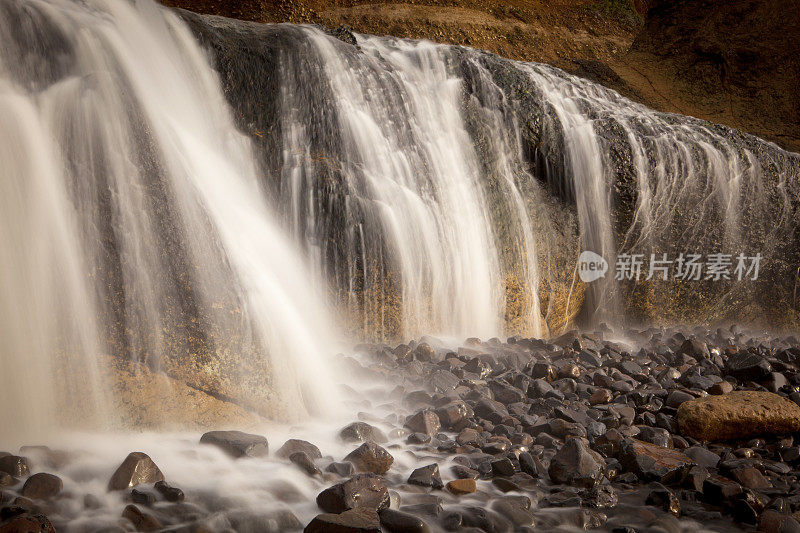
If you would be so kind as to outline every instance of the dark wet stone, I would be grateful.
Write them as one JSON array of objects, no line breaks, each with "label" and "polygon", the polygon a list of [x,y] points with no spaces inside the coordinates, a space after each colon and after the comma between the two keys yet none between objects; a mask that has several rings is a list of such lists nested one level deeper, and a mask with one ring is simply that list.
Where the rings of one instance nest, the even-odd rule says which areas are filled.
[{"label": "dark wet stone", "polygon": [[390,500],[388,490],[384,481],[381,477],[373,474],[359,474],[344,482],[333,486],[325,490],[318,495],[316,501],[318,506],[324,511],[331,513],[338,513],[359,507],[367,507],[374,510],[380,510],[389,506]]},{"label": "dark wet stone", "polygon": [[681,507],[680,502],[676,495],[673,492],[662,485],[657,485],[655,488],[649,492],[645,503],[660,509],[675,516],[679,516],[681,512]]},{"label": "dark wet stone", "polygon": [[461,512],[462,516],[462,525],[468,527],[474,527],[489,533],[500,533],[512,530],[512,525],[506,520],[495,513],[483,508],[475,507],[467,507]]},{"label": "dark wet stone", "polygon": [[144,512],[134,505],[127,505],[123,511],[122,516],[133,524],[136,530],[144,532],[155,531],[162,529],[163,527],[160,521],[150,514]]},{"label": "dark wet stone", "polygon": [[645,426],[638,426],[639,432],[636,439],[670,449],[672,446],[672,437],[668,431],[664,429]]},{"label": "dark wet stone", "polygon": [[710,354],[707,345],[695,338],[692,338],[685,340],[676,353],[687,355],[695,359],[708,358]]},{"label": "dark wet stone", "polygon": [[[237,510],[226,513],[225,517],[230,524],[230,528],[236,532],[249,533],[287,531],[293,531],[298,530],[303,526],[298,518],[290,511],[285,509],[271,511],[251,510]],[[218,530],[220,528],[208,527],[207,529],[203,529],[202,533],[210,533]],[[195,532],[184,532],[187,533],[197,533]]]},{"label": "dark wet stone", "polygon": [[523,402],[526,398],[526,395],[520,390],[500,380],[491,380],[489,383],[489,387],[493,395],[495,400],[507,405],[519,402]]},{"label": "dark wet stone", "polygon": [[377,512],[375,510],[366,508],[358,508],[346,511],[340,514],[321,514],[315,517],[304,529],[304,533],[381,533],[381,526]]},{"label": "dark wet stone", "polygon": [[612,393],[607,389],[603,388],[599,388],[589,397],[589,401],[590,405],[608,404],[612,401],[613,397]]},{"label": "dark wet stone", "polygon": [[140,491],[136,489],[132,489],[130,495],[130,499],[133,503],[143,505],[150,506],[154,504],[156,500],[156,498],[154,494],[148,491]]},{"label": "dark wet stone", "polygon": [[384,509],[378,512],[381,525],[387,530],[393,533],[426,533],[431,530],[423,520],[413,515],[395,510],[391,509]]},{"label": "dark wet stone", "polygon": [[388,442],[388,438],[382,431],[375,427],[364,422],[354,422],[344,427],[339,434],[340,439],[346,442],[373,442],[381,444]]},{"label": "dark wet stone", "polygon": [[15,485],[18,483],[18,480],[14,477],[5,472],[0,472],[0,487],[7,487]]},{"label": "dark wet stone", "polygon": [[727,381],[724,381],[713,384],[708,390],[709,394],[716,395],[721,395],[726,394],[733,391],[734,389],[733,385]]},{"label": "dark wet stone", "polygon": [[701,446],[693,446],[682,450],[684,454],[689,457],[698,465],[707,468],[716,468],[720,461],[720,456],[710,451],[706,448]]},{"label": "dark wet stone", "polygon": [[652,444],[633,439],[624,439],[620,445],[619,461],[624,469],[645,480],[659,481],[663,483],[680,482],[686,475],[691,467],[695,464],[693,460],[680,452]]},{"label": "dark wet stone", "polygon": [[374,443],[369,442],[363,444],[345,457],[344,460],[352,463],[358,471],[365,472],[371,472],[377,474],[385,474],[390,468],[395,459],[384,448]]},{"label": "dark wet stone", "polygon": [[183,502],[185,498],[183,491],[179,488],[170,486],[169,484],[164,481],[159,481],[155,483],[154,488],[163,496],[165,500],[175,503]]},{"label": "dark wet stone", "polygon": [[709,503],[720,505],[743,493],[741,485],[733,481],[718,475],[711,475],[704,481],[703,488],[703,499]]},{"label": "dark wet stone", "polygon": [[47,473],[37,473],[27,479],[20,492],[22,496],[33,499],[48,499],[54,497],[60,493],[63,487],[62,480],[57,476]]},{"label": "dark wet stone", "polygon": [[322,474],[321,470],[316,466],[313,459],[304,451],[300,451],[293,453],[289,456],[289,460],[310,476],[321,476]]},{"label": "dark wet stone", "polygon": [[268,442],[266,438],[260,435],[249,434],[239,431],[231,430],[233,431],[213,431],[205,433],[201,436],[200,443],[216,446],[232,457],[236,458],[247,457],[262,457],[268,455]]},{"label": "dark wet stone", "polygon": [[441,426],[449,430],[453,430],[460,423],[473,414],[471,409],[464,401],[455,401],[436,409],[435,412],[440,420]]},{"label": "dark wet stone", "polygon": [[440,474],[438,464],[434,463],[414,470],[408,479],[408,483],[425,487],[429,487],[435,489],[440,489],[444,487]]},{"label": "dark wet stone", "polygon": [[29,475],[29,466],[27,458],[21,456],[11,455],[6,455],[0,458],[0,472],[3,472],[15,477],[23,477]]},{"label": "dark wet stone", "polygon": [[480,476],[480,472],[474,469],[461,465],[454,465],[451,467],[451,471],[454,476],[459,479],[476,479]]},{"label": "dark wet stone", "polygon": [[514,465],[509,458],[506,458],[491,462],[492,475],[497,476],[504,476],[508,477],[513,476],[516,472]]},{"label": "dark wet stone", "polygon": [[114,473],[111,478],[108,485],[108,489],[112,491],[117,490],[123,490],[141,484],[148,484],[164,480],[164,476],[157,466],[148,455],[142,452],[131,452]]},{"label": "dark wet stone", "polygon": [[757,354],[749,352],[740,352],[728,358],[725,365],[727,374],[732,376],[742,381],[758,381],[767,378],[772,370],[770,363],[764,358]]},{"label": "dark wet stone", "polygon": [[423,433],[414,433],[409,435],[405,442],[408,444],[417,445],[422,444],[426,444],[431,442],[432,438],[430,435]]},{"label": "dark wet stone", "polygon": [[353,464],[349,462],[331,462],[326,468],[326,472],[331,472],[338,475],[342,477],[347,477],[352,475],[355,471]]},{"label": "dark wet stone", "polygon": [[318,459],[322,458],[321,452],[317,446],[307,441],[296,439],[289,439],[274,453],[278,458],[288,459],[291,454],[298,452],[304,452],[312,459]]},{"label": "dark wet stone", "polygon": [[407,418],[404,427],[405,427],[416,433],[423,433],[431,436],[432,437],[436,436],[441,428],[441,424],[439,418],[434,411],[426,409],[418,412],[414,415]]},{"label": "dark wet stone", "polygon": [[611,509],[617,506],[619,500],[617,492],[611,485],[602,485],[583,491],[580,495],[584,505],[588,507],[599,509]]},{"label": "dark wet stone", "polygon": [[572,438],[565,443],[552,458],[548,472],[550,477],[555,483],[566,484],[583,487],[590,488],[597,484],[602,476],[605,464],[601,456],[589,448],[583,440],[576,438]]},{"label": "dark wet stone", "polygon": [[745,467],[736,469],[731,472],[731,478],[736,481],[744,487],[752,489],[762,489],[771,487],[771,484],[759,470],[753,467]]},{"label": "dark wet stone", "polygon": [[533,514],[526,508],[517,502],[510,499],[502,499],[494,503],[493,510],[512,523],[515,528],[520,528],[528,526],[534,526],[535,520]]},{"label": "dark wet stone", "polygon": [[668,407],[677,408],[684,402],[694,399],[694,396],[690,394],[680,390],[674,390],[669,393],[666,399],[665,403]]}]

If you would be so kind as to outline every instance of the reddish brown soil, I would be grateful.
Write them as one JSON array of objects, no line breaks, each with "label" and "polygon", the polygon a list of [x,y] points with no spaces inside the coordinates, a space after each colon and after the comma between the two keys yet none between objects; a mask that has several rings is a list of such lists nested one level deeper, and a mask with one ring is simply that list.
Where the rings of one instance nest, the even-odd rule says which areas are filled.
[{"label": "reddish brown soil", "polygon": [[357,32],[427,39],[485,49],[513,59],[547,62],[604,84],[655,109],[695,116],[751,132],[795,151],[800,151],[800,60],[796,43],[800,42],[800,8],[795,0],[632,0],[392,0],[160,0],[165,4],[200,12],[263,22],[317,23],[334,28],[346,23]]}]

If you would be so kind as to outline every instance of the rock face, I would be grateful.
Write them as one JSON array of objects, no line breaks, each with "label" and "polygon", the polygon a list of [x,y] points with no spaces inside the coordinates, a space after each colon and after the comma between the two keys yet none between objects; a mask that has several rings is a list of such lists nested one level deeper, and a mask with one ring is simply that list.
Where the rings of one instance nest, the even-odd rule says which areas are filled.
[{"label": "rock face", "polygon": [[12,455],[7,455],[0,458],[0,471],[12,476],[19,477],[26,476],[29,472],[28,460],[24,457]]},{"label": "rock face", "polygon": [[378,445],[370,442],[371,443],[365,443],[345,457],[345,461],[352,462],[356,469],[362,472],[369,472],[377,474],[383,474],[387,472],[393,463],[394,459],[385,449]]},{"label": "rock face", "polygon": [[268,442],[265,437],[233,430],[235,431],[213,431],[205,433],[200,440],[201,443],[214,445],[221,449],[234,458],[249,457],[262,457],[268,455]]},{"label": "rock face", "polygon": [[348,510],[363,507],[369,508],[374,511],[389,507],[390,499],[386,485],[382,478],[373,474],[360,474],[342,483],[333,486],[320,493],[316,500],[318,506],[324,511],[331,513],[341,513]]},{"label": "rock face", "polygon": [[581,438],[570,438],[552,459],[548,473],[554,482],[589,488],[597,484],[604,471],[604,462],[601,456],[589,448]]},{"label": "rock face", "polygon": [[680,404],[677,415],[678,426],[682,434],[702,441],[721,441],[767,435],[787,435],[800,430],[800,406],[787,399],[772,393],[755,391],[735,391],[725,395],[700,398]]},{"label": "rock face", "polygon": [[108,485],[108,490],[121,490],[141,484],[146,484],[153,483],[164,480],[164,476],[157,466],[147,454],[140,452],[131,452],[114,473],[111,478]]}]

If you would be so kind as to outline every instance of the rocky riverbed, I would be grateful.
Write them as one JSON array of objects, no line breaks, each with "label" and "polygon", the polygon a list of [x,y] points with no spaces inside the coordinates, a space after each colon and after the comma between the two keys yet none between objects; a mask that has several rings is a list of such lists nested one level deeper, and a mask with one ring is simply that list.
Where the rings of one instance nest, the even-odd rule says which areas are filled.
[{"label": "rocky riverbed", "polygon": [[0,453],[0,533],[44,531],[262,531],[305,530],[311,532],[533,531],[589,529],[612,531],[800,531],[800,345],[798,338],[745,333],[735,330],[650,330],[613,333],[606,327],[592,334],[569,333],[551,341],[524,338],[469,340],[455,348],[432,338],[398,346],[362,345],[340,360],[354,381],[346,388],[350,399],[342,408],[350,418],[316,422],[301,426],[173,435],[73,436],[51,444]]}]

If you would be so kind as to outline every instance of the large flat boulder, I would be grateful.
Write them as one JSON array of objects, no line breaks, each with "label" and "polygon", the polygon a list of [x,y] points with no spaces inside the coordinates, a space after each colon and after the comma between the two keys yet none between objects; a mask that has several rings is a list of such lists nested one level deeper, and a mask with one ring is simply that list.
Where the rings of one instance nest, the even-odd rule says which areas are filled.
[{"label": "large flat boulder", "polygon": [[703,441],[721,441],[769,435],[785,435],[800,431],[800,406],[785,398],[769,392],[745,391],[735,391],[724,395],[699,398],[682,403],[678,409],[677,420],[680,432],[684,435]]}]

